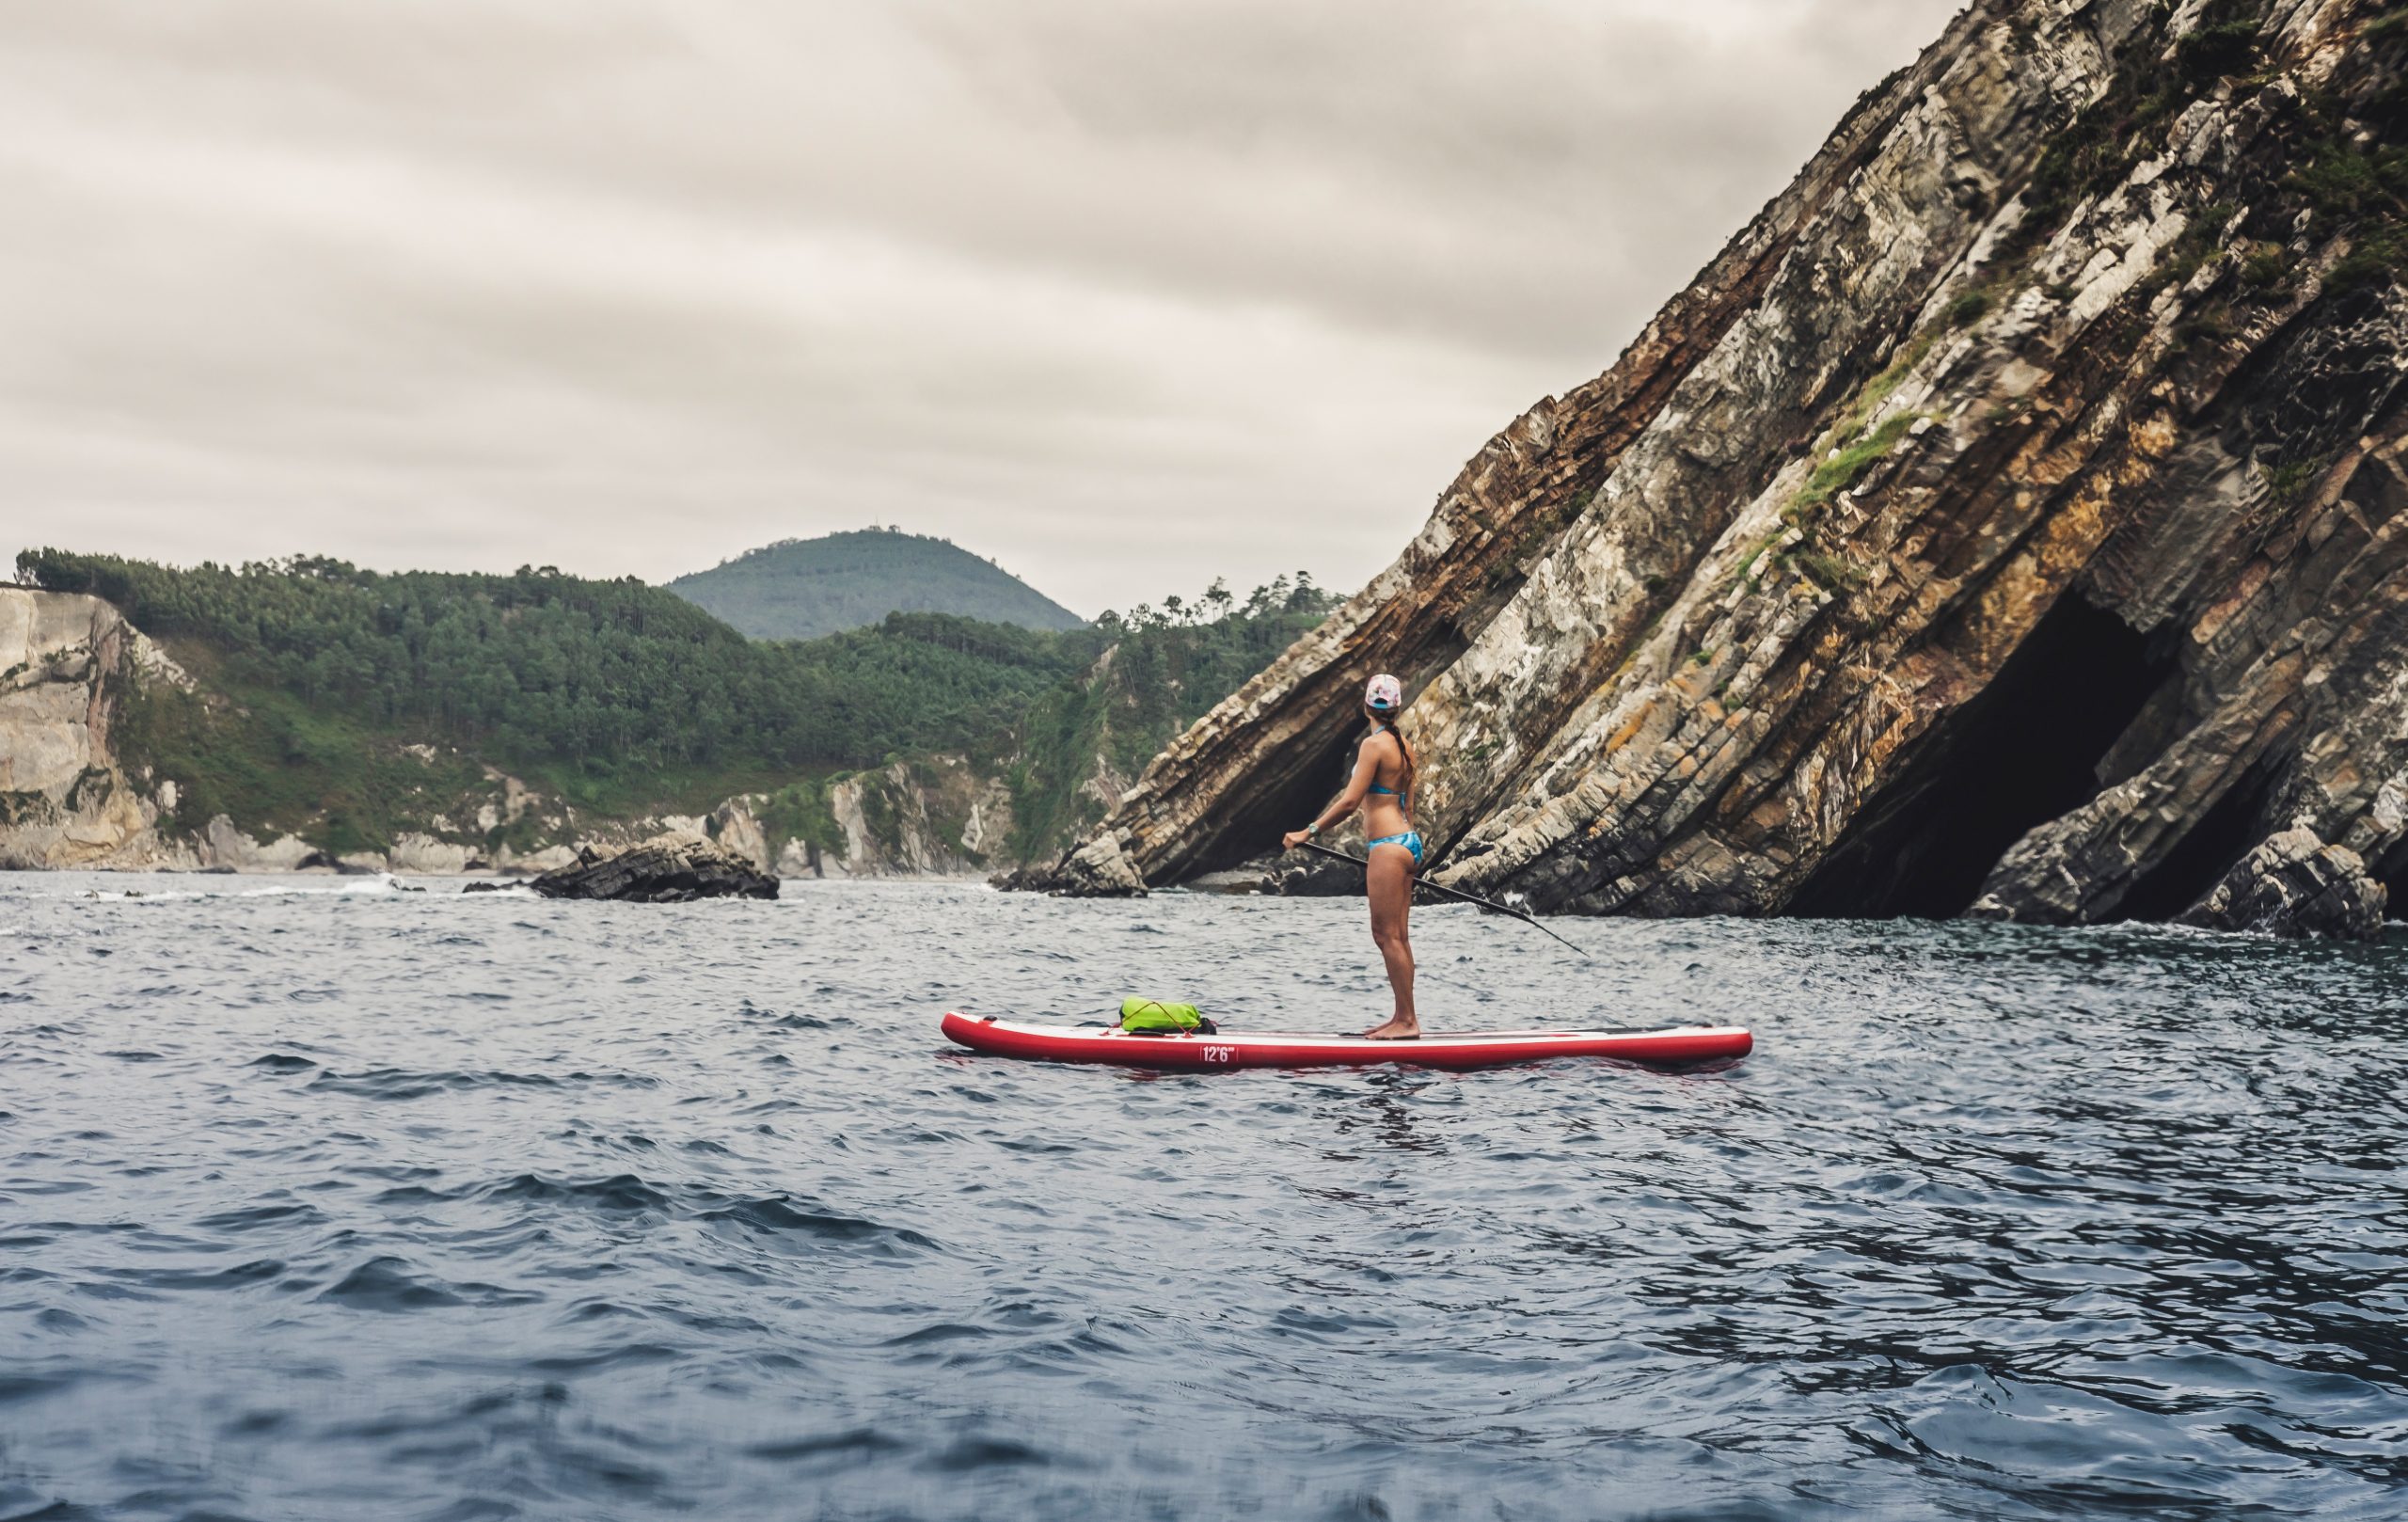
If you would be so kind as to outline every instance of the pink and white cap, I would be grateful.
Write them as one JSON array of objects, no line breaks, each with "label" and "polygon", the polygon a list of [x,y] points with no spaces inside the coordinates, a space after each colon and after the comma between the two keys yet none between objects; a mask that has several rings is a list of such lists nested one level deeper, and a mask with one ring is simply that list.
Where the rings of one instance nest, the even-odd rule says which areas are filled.
[{"label": "pink and white cap", "polygon": [[1401,706],[1402,690],[1400,680],[1392,674],[1383,674],[1371,677],[1366,689],[1365,703],[1373,709],[1391,709]]}]

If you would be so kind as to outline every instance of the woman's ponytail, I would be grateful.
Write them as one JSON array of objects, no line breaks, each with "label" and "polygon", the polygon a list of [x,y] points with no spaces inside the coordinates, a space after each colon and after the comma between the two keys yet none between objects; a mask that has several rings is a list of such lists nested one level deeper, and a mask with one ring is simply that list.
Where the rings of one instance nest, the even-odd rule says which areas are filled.
[{"label": "woman's ponytail", "polygon": [[1366,705],[1365,712],[1371,721],[1396,738],[1405,769],[1402,787],[1400,792],[1408,822],[1412,819],[1413,797],[1418,770],[1417,763],[1392,714],[1374,709]]}]

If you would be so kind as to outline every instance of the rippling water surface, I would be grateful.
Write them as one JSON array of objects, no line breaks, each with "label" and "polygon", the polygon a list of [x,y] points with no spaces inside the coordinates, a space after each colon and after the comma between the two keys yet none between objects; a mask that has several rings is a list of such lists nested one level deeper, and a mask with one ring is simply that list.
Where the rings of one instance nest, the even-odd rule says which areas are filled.
[{"label": "rippling water surface", "polygon": [[1189,897],[1083,905],[935,885],[792,885],[777,904],[576,905],[361,881],[0,877],[0,1518],[1131,1517],[2397,1516],[2408,1506],[2406,945],[2340,950],[2147,929],[2064,933],[1969,926],[1568,922],[1590,966],[1521,926],[1449,909],[1416,917],[1431,1023],[1450,1026],[1746,1020],[1758,1051],[1723,1069],[1667,1074],[1592,1060],[1461,1076],[1417,1070],[1161,1076],[1016,1064],[945,1050],[933,1024],[942,1008],[1088,1019],[1132,991],[1195,996],[1230,1024],[1356,1028],[1382,1011],[1359,904]]}]

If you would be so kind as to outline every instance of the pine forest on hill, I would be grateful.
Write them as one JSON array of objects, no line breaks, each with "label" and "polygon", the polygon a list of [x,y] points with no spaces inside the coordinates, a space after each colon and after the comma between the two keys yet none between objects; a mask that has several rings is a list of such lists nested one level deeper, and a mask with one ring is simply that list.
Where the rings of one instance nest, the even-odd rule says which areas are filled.
[{"label": "pine forest on hill", "polygon": [[703,608],[738,631],[757,639],[806,640],[878,625],[891,612],[944,611],[977,620],[1043,630],[1069,630],[1083,623],[1076,615],[993,563],[942,538],[873,528],[773,544],[668,583],[668,590]]},{"label": "pine forest on hill", "polygon": [[528,566],[507,575],[372,571],[321,557],[185,568],[44,547],[19,556],[20,579],[49,590],[88,593],[108,599],[202,680],[198,695],[153,684],[130,702],[116,729],[126,758],[180,781],[171,825],[196,832],[219,813],[244,825],[291,829],[334,850],[384,848],[398,832],[420,827],[426,767],[403,748],[437,746],[465,778],[492,765],[608,817],[702,809],[740,791],[774,793],[791,832],[825,840],[825,785],[850,772],[938,754],[963,756],[978,774],[1007,779],[1017,804],[1010,855],[1022,861],[1056,847],[1084,822],[1072,793],[1103,762],[1126,775],[1325,615],[1335,601],[1305,577],[1283,578],[1240,600],[1218,585],[1191,606],[1176,596],[1069,630],[1036,630],[941,612],[891,613],[876,626],[808,642],[754,642],[680,597],[635,579],[594,580]]}]

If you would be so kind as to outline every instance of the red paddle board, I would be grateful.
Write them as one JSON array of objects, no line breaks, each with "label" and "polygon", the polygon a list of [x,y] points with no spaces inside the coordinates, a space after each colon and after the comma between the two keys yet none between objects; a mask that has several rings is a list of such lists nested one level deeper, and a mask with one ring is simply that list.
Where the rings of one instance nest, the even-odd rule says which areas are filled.
[{"label": "red paddle board", "polygon": [[1288,1068],[1399,1063],[1431,1067],[1471,1069],[1576,1056],[1605,1056],[1649,1064],[1682,1064],[1747,1054],[1753,1043],[1750,1031],[1739,1026],[1685,1026],[1648,1031],[1572,1030],[1433,1034],[1406,1041],[1368,1040],[1358,1036],[1292,1033],[1136,1034],[1111,1027],[1066,1027],[946,1012],[941,1024],[944,1035],[959,1045],[987,1054],[1040,1060],[1203,1070],[1241,1068]]}]

